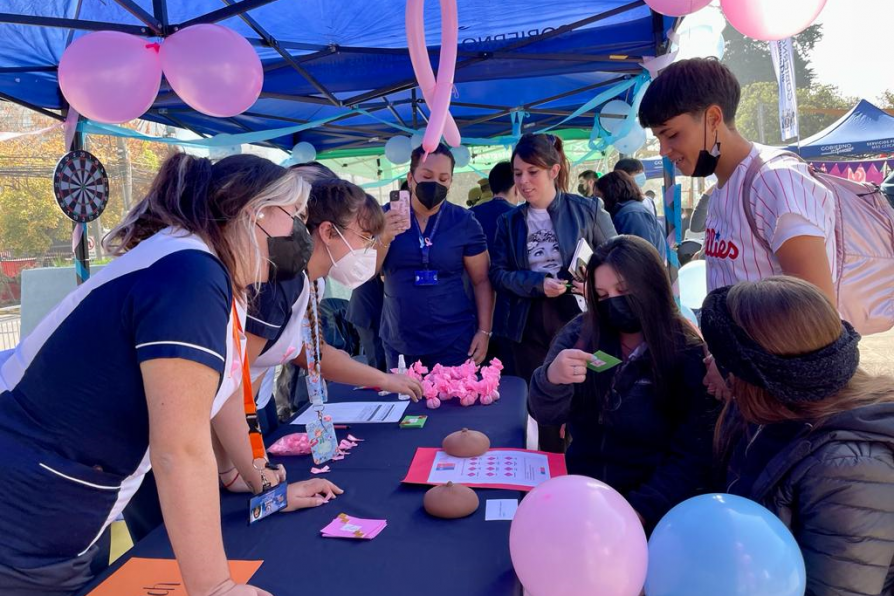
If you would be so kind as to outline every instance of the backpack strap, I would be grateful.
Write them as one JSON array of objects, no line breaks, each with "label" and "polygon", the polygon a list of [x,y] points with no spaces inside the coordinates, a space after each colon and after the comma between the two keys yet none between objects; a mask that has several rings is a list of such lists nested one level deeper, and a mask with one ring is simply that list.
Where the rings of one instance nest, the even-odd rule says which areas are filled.
[{"label": "backpack strap", "polygon": [[772,254],[773,250],[769,242],[760,234],[755,217],[751,196],[755,179],[762,169],[769,163],[785,157],[794,158],[800,162],[804,161],[796,154],[788,151],[780,150],[774,152],[765,160],[759,151],[750,164],[744,178],[742,192],[743,209],[750,228],[753,235],[768,252]]}]

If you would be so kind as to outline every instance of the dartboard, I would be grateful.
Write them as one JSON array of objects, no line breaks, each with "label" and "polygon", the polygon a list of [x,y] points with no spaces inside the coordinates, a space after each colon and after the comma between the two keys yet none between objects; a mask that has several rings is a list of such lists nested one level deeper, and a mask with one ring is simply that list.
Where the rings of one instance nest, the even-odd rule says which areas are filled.
[{"label": "dartboard", "polygon": [[75,222],[86,223],[97,219],[105,209],[109,198],[109,182],[105,168],[95,156],[86,151],[79,150],[67,153],[57,164],[54,175],[54,191],[57,202],[65,214]]}]

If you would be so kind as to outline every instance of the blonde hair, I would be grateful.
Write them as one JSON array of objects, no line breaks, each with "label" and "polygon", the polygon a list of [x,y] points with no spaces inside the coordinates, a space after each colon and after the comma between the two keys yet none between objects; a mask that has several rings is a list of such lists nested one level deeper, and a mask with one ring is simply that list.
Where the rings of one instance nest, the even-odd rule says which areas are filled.
[{"label": "blonde hair", "polygon": [[254,228],[264,207],[298,205],[299,211],[305,209],[310,188],[298,172],[289,171],[263,158],[252,155],[234,155],[212,164],[210,160],[180,153],[172,156],[164,163],[146,197],[134,206],[121,223],[107,235],[103,243],[106,250],[115,255],[122,255],[158,232],[169,227],[195,234],[206,243],[229,271],[237,298],[244,300],[245,289],[261,277],[265,264]]},{"label": "blonde hair", "polygon": [[[839,314],[831,302],[816,286],[795,277],[775,276],[756,282],[743,282],[731,288],[727,297],[727,306],[733,321],[766,351],[779,356],[797,356],[817,351],[835,342],[841,334],[842,327]],[[894,379],[882,376],[872,376],[859,368],[846,387],[832,396],[813,402],[783,403],[765,390],[738,378],[731,379],[730,387],[739,411],[746,422],[757,424],[769,424],[787,421],[803,421],[818,423],[836,414],[863,406],[894,401]],[[731,404],[727,403],[716,428],[715,445],[722,446],[724,423],[728,417]]]}]

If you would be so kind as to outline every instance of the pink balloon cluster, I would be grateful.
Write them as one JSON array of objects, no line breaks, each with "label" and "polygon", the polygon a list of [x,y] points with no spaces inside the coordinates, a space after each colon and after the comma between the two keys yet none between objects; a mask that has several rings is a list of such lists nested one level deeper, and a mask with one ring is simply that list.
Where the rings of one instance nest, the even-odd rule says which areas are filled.
[{"label": "pink balloon cluster", "polygon": [[70,105],[86,117],[104,123],[121,123],[140,117],[151,107],[158,94],[163,72],[173,89],[183,101],[198,111],[216,117],[231,117],[246,111],[259,97],[263,83],[263,69],[259,58],[247,40],[232,30],[217,24],[201,24],[182,29],[170,36],[160,45],[130,34],[111,31],[98,31],[78,38],[63,53],[58,70],[60,89]]},{"label": "pink balloon cluster", "polygon": [[457,126],[449,111],[454,79],[458,45],[458,16],[456,0],[440,0],[442,28],[441,33],[441,47],[437,80],[432,69],[425,40],[424,17],[424,0],[408,0],[406,8],[406,25],[408,48],[412,65],[419,87],[430,110],[430,117],[425,132],[422,145],[427,155],[435,150],[443,136],[449,145],[456,147],[461,146],[461,137]]},{"label": "pink balloon cluster", "polygon": [[467,407],[473,405],[480,400],[483,405],[490,405],[501,398],[498,390],[503,366],[499,359],[494,358],[488,366],[480,367],[471,360],[460,366],[454,367],[446,367],[436,364],[431,371],[420,362],[416,362],[408,368],[406,374],[422,383],[424,396],[428,408],[433,409],[440,407],[442,401],[457,398],[462,406]]},{"label": "pink balloon cluster", "polygon": [[[815,21],[826,4],[826,0],[787,0],[783,2],[776,0],[721,0],[721,8],[726,18],[733,27],[746,36],[765,41],[781,40],[800,33]],[[710,4],[711,0],[645,0],[646,4],[654,11],[665,15],[677,17],[687,15],[700,10]]]}]

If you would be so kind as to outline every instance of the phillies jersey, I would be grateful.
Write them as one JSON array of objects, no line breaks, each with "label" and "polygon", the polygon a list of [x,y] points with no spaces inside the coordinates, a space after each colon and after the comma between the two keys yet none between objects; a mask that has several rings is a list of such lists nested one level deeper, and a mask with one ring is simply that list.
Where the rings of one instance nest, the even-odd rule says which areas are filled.
[{"label": "phillies jersey", "polygon": [[775,253],[787,240],[799,236],[812,236],[824,238],[831,271],[836,272],[835,221],[834,194],[810,175],[808,165],[794,158],[779,158],[764,166],[755,177],[750,199],[759,234],[773,248],[772,253],[753,235],[743,205],[742,197],[744,179],[752,160],[766,148],[755,144],[749,154],[736,168],[731,177],[723,187],[718,186],[711,196],[708,211],[704,248],[707,270],[709,291],[743,281],[755,281],[783,273]]}]

